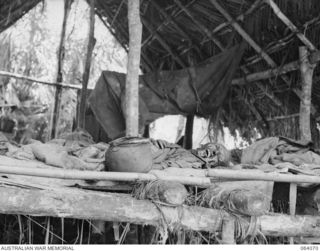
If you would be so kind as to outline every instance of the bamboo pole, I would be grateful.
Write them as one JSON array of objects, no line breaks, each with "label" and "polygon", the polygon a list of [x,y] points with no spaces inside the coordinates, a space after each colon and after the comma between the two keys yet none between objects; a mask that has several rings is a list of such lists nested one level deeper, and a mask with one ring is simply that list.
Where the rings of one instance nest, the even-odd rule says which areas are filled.
[{"label": "bamboo pole", "polygon": [[67,179],[92,180],[126,181],[126,182],[149,181],[157,180],[158,179],[179,182],[186,185],[191,185],[207,187],[213,182],[227,180],[252,180],[269,181],[293,183],[311,183],[320,184],[320,176],[304,175],[282,174],[274,172],[272,173],[266,173],[260,170],[240,170],[212,169],[190,170],[184,169],[178,170],[174,168],[169,168],[165,170],[154,170],[149,173],[108,172],[90,171],[69,170],[54,168],[50,169],[42,168],[25,167],[16,165],[4,165],[0,164],[0,173],[7,174],[13,174],[30,176],[54,178]]},{"label": "bamboo pole", "polygon": [[79,121],[77,122],[77,126],[81,128],[85,128],[85,113],[86,109],[87,93],[87,89],[90,73],[91,63],[93,50],[95,45],[94,31],[95,19],[95,0],[90,0],[90,14],[89,21],[88,40],[86,58],[84,71],[83,73],[82,86],[80,102],[79,111]]},{"label": "bamboo pole", "polygon": [[303,35],[295,25],[290,21],[288,17],[284,15],[284,14],[273,0],[264,0],[272,9],[275,15],[289,28],[292,32],[296,34],[296,35],[301,41],[303,43],[307,46],[309,50],[313,51],[317,49],[316,48],[305,35]]},{"label": "bamboo pole", "polygon": [[126,126],[126,136],[138,136],[139,132],[139,79],[140,61],[141,47],[142,29],[142,25],[140,19],[140,0],[129,0],[128,3],[128,15],[129,37],[129,48],[127,70],[125,90],[125,104]]},{"label": "bamboo pole", "polygon": [[9,174],[16,174],[21,175],[52,178],[69,179],[92,180],[98,180],[121,181],[131,182],[142,181],[151,181],[159,179],[164,180],[179,182],[186,185],[194,185],[206,187],[211,184],[210,179],[206,177],[185,177],[170,175],[158,177],[155,175],[148,173],[135,173],[113,172],[82,171],[72,170],[68,170],[53,168],[55,169],[37,168],[26,168],[22,166],[10,165],[12,166],[4,166],[0,164],[0,173]]},{"label": "bamboo pole", "polygon": [[311,111],[311,105],[312,85],[312,81],[313,73],[315,65],[310,64],[308,57],[308,52],[307,47],[303,46],[299,47],[300,67],[301,74],[302,94],[302,98],[300,104],[299,129],[300,127],[300,138],[304,140],[310,141],[312,140],[311,135],[310,117]]},{"label": "bamboo pole", "polygon": [[260,80],[268,79],[274,77],[285,74],[289,72],[294,71],[299,69],[299,62],[298,60],[289,63],[283,66],[255,73],[250,74],[246,76],[243,78],[233,79],[232,81],[232,85],[243,85],[254,82]]},{"label": "bamboo pole", "polygon": [[[160,206],[156,207],[151,201],[143,200],[137,200],[126,194],[108,193],[97,192],[73,188],[53,189],[44,190],[40,189],[28,189],[16,187],[2,187],[0,189],[0,213],[5,214],[18,214],[38,216],[46,216],[66,218],[85,219],[98,220],[115,222],[126,222],[138,224],[159,226],[160,222],[164,219],[169,223],[169,226],[177,226],[182,229],[198,231],[207,231],[213,233],[221,231],[222,226],[222,222],[234,218],[222,210],[217,210],[194,206],[172,207]],[[258,229],[266,236],[289,236],[320,237],[320,216],[293,216],[277,214],[258,216]],[[243,222],[243,226],[246,231],[249,227],[249,225]]]},{"label": "bamboo pole", "polygon": [[56,87],[56,86],[60,85],[63,88],[77,89],[81,89],[81,87],[79,86],[69,84],[65,83],[50,82],[48,81],[35,78],[23,75],[22,74],[12,73],[5,71],[0,70],[0,76],[10,77],[13,78],[17,79],[26,80],[30,82],[30,83],[34,83],[33,82],[42,84]]},{"label": "bamboo pole", "polygon": [[[60,41],[57,57],[58,58],[57,79],[57,83],[61,83],[63,79],[62,71],[63,69],[63,65],[65,53],[65,42],[66,30],[67,20],[71,7],[72,1],[70,0],[64,0],[64,13],[62,27]],[[59,121],[60,108],[61,104],[62,89],[60,85],[57,85],[56,88],[54,98],[54,107],[51,126],[51,138],[55,138],[57,135],[57,128]]]}]

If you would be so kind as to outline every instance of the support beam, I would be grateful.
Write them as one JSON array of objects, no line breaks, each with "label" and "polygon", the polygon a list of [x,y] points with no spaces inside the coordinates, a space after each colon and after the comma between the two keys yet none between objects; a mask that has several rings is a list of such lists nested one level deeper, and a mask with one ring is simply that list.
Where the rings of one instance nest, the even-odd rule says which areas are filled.
[{"label": "support beam", "polygon": [[307,47],[299,47],[300,67],[301,74],[302,92],[302,98],[300,104],[300,115],[299,119],[300,137],[303,140],[310,141],[312,140],[311,135],[310,114],[311,116],[312,83],[313,73],[315,65],[310,63],[308,59],[308,51]]},{"label": "support beam", "polygon": [[193,141],[193,133],[194,119],[194,115],[188,115],[186,119],[186,121],[185,132],[183,145],[185,149],[192,149]]},{"label": "support beam", "polygon": [[126,136],[138,136],[139,132],[139,81],[140,61],[141,47],[142,29],[142,25],[140,19],[140,0],[132,0],[128,2],[128,16],[129,38],[129,49],[126,80],[125,89],[125,106],[126,128]]},{"label": "support beam", "polygon": [[264,0],[272,9],[275,15],[289,28],[292,32],[296,34],[296,36],[300,39],[302,43],[304,43],[307,48],[312,51],[318,50],[316,48],[308,38],[306,38],[306,36],[300,32],[298,28],[290,21],[288,17],[284,15],[284,14],[273,0]]},{"label": "support beam", "polygon": [[[57,57],[58,59],[57,79],[57,83],[62,83],[63,79],[63,65],[65,54],[65,41],[66,31],[67,21],[71,8],[72,1],[70,0],[64,0],[64,13],[62,27],[60,40]],[[62,89],[60,85],[57,85],[56,87],[54,99],[54,107],[51,126],[51,138],[55,138],[57,136],[60,111],[62,93]]]},{"label": "support beam", "polygon": [[90,0],[90,10],[89,21],[88,40],[86,56],[85,64],[82,81],[82,87],[80,101],[79,112],[78,117],[79,119],[77,123],[77,126],[84,129],[85,127],[85,113],[86,109],[87,93],[87,88],[89,80],[91,66],[92,56],[93,51],[95,44],[96,41],[94,37],[95,15],[95,0]]},{"label": "support beam", "polygon": [[[295,183],[290,183],[289,200],[289,207],[290,215],[294,216],[296,212],[297,195],[297,184]],[[290,237],[289,242],[290,240],[290,244],[294,244],[294,242],[293,237]]]},{"label": "support beam", "polygon": [[232,81],[232,85],[243,85],[257,81],[262,80],[263,80],[282,75],[292,71],[295,71],[299,69],[299,61],[297,60],[280,67],[278,67],[255,73],[250,74],[243,78],[233,79]]},{"label": "support beam", "polygon": [[[245,13],[243,13],[236,17],[235,20],[239,21],[243,21],[245,17],[253,13],[261,4],[263,0],[256,0]],[[225,22],[217,26],[212,32],[215,33],[219,32],[219,31],[228,26],[231,24],[229,20],[228,22]]]},{"label": "support beam", "polygon": [[222,225],[221,242],[223,244],[236,244],[235,237],[235,220],[233,219],[225,219],[222,221]]},{"label": "support beam", "polygon": [[[178,226],[184,230],[205,231],[213,233],[221,231],[223,220],[234,219],[223,210],[217,210],[194,206],[172,207],[160,206],[156,206],[150,201],[133,199],[130,195],[113,193],[105,193],[75,189],[55,189],[51,190],[33,189],[26,189],[15,187],[1,187],[0,189],[0,213],[5,214],[17,214],[37,216],[47,216],[65,218],[87,219],[108,221],[115,222],[127,222],[137,224],[159,226],[163,218],[172,226]],[[265,236],[297,236],[320,237],[319,216],[292,216],[277,214],[258,216],[258,227]],[[243,221],[243,226],[246,230],[249,226]],[[232,240],[231,236],[224,238],[228,242]]]}]

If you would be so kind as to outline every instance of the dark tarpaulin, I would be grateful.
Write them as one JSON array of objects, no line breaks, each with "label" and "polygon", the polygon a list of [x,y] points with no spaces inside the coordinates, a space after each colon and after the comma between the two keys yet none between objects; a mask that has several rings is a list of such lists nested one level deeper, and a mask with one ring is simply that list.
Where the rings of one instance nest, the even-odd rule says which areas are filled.
[{"label": "dark tarpaulin", "polygon": [[[155,119],[161,116],[169,114],[194,114],[200,116],[206,116],[214,113],[222,104],[230,87],[233,76],[238,66],[243,53],[244,45],[238,45],[215,56],[203,63],[196,66],[174,71],[162,71],[145,74],[139,77],[139,123],[141,128]],[[89,97],[89,104],[97,119],[111,139],[123,136],[125,131],[125,122],[123,110],[124,105],[121,101],[124,94],[126,75],[122,73],[104,71],[98,81],[95,88]]]}]

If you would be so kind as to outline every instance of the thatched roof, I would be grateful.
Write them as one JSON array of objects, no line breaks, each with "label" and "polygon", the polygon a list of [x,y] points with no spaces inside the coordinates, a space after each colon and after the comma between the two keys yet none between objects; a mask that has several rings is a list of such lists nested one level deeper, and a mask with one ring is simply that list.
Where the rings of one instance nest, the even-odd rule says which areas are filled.
[{"label": "thatched roof", "polygon": [[[253,73],[276,68],[299,59],[299,46],[306,45],[313,51],[320,47],[320,0],[274,0],[274,2],[288,19],[296,26],[297,30],[291,29],[277,16],[266,0],[164,0],[141,0],[141,19],[143,28],[141,68],[146,72],[160,70],[180,69],[201,62],[226,49],[245,40],[249,42],[237,73],[236,79]],[[238,128],[249,135],[256,126],[267,134],[280,134],[293,137],[297,132],[296,124],[300,101],[299,97],[300,79],[300,71],[296,70],[283,75],[267,79],[240,85],[234,84],[220,113],[216,114],[217,125],[224,125],[234,129]],[[127,0],[96,0],[96,13],[105,23],[124,48],[128,48]],[[320,71],[318,66],[314,72],[313,95],[313,105],[315,109],[313,120],[319,116],[317,107],[320,102]],[[25,4],[27,10],[32,4]],[[16,0],[10,2],[23,3]],[[30,2],[40,2],[35,0]]]}]

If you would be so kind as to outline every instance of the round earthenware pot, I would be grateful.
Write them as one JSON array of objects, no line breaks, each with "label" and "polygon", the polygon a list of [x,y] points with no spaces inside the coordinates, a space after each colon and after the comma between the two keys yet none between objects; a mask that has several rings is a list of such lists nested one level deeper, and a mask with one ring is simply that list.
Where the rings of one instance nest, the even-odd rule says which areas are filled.
[{"label": "round earthenware pot", "polygon": [[106,153],[106,168],[108,171],[121,172],[129,172],[146,173],[151,170],[153,162],[150,143],[149,139],[144,138],[132,137],[123,137],[125,138],[120,138],[111,142],[109,148]]}]

